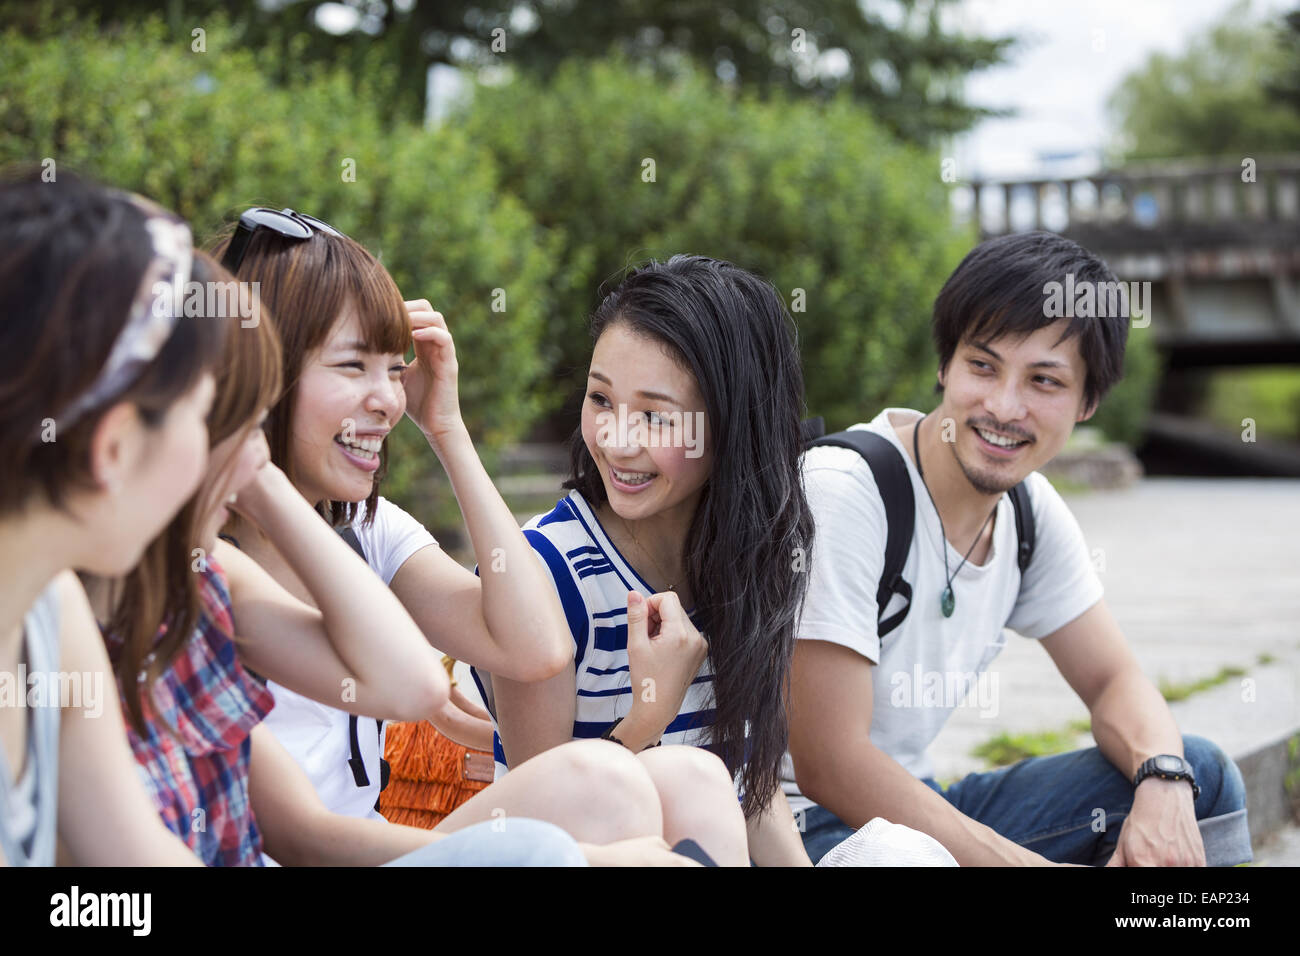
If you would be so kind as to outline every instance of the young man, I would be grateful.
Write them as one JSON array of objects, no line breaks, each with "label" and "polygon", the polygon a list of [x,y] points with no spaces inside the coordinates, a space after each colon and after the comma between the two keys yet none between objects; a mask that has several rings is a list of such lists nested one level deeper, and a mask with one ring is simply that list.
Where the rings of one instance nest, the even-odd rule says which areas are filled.
[{"label": "young man", "polygon": [[[876,815],[929,833],[964,865],[1049,864],[1174,865],[1233,864],[1251,859],[1241,773],[1212,742],[1180,733],[1162,696],[1142,673],[1106,603],[1078,525],[1059,495],[1036,470],[1060,451],[1076,423],[1090,418],[1105,392],[1120,378],[1129,320],[1127,310],[1105,308],[1114,275],[1096,256],[1064,237],[1041,232],[997,238],[974,248],[948,280],[935,303],[933,331],[939,357],[940,405],[928,414],[888,408],[863,428],[883,436],[903,459],[914,497],[915,525],[901,576],[912,587],[911,607],[901,624],[880,638],[877,600],[886,543],[885,506],[870,464],[853,448],[815,446],[805,455],[803,471],[818,530],[794,661],[786,790],[795,813],[803,812],[805,846],[813,860]],[[1001,647],[1003,626],[1039,641],[1090,711],[1097,747],[973,774],[943,790],[933,779],[926,751],[963,694],[901,694],[895,676],[937,675],[946,687],[985,671]],[[1035,547],[1023,575],[1019,566],[1015,508],[1007,492],[1024,480],[1032,508]],[[1088,284],[1103,297],[1065,319],[1052,306],[1052,282],[1081,294]],[[887,605],[890,619],[904,601],[894,596]]]}]

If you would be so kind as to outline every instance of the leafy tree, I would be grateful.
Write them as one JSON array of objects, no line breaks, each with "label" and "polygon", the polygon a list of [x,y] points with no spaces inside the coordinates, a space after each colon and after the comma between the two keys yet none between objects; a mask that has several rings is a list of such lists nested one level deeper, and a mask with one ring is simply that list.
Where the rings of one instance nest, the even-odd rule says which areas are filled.
[{"label": "leafy tree", "polygon": [[1274,101],[1288,105],[1295,112],[1300,113],[1300,7],[1285,16],[1277,33],[1276,42],[1283,52],[1285,65],[1267,85],[1268,96]]},{"label": "leafy tree", "polygon": [[[259,69],[260,54],[241,48],[219,16],[207,22],[206,53],[195,53],[188,28],[174,31],[160,18],[145,19],[112,44],[90,25],[53,21],[44,36],[0,32],[0,165],[54,160],[56,176],[69,169],[149,196],[189,218],[201,243],[250,205],[291,206],[332,223],[376,253],[407,297],[426,297],[448,316],[460,363],[460,396],[467,424],[489,461],[495,449],[521,438],[542,409],[542,386],[549,371],[541,360],[543,325],[554,309],[549,288],[554,246],[517,199],[503,193],[490,155],[456,129],[424,130],[418,123],[384,124],[369,106],[379,94],[346,71],[320,66],[301,71],[284,88],[270,83]],[[386,493],[435,529],[445,528],[455,502],[435,484],[439,471],[417,430],[407,422],[396,431]],[[385,88],[384,64],[375,59],[362,74]]]},{"label": "leafy tree", "polygon": [[[282,83],[304,63],[326,63],[359,71],[375,47],[393,68],[394,85],[380,104],[385,116],[423,117],[427,66],[437,63],[476,68],[508,65],[535,77],[547,77],[567,58],[595,59],[616,53],[631,61],[652,64],[668,77],[684,62],[699,64],[728,84],[765,92],[778,89],[819,99],[847,89],[893,134],[921,143],[966,129],[992,111],[966,104],[961,93],[964,76],[1003,61],[1014,40],[965,35],[945,28],[942,14],[955,0],[901,0],[871,7],[859,0],[731,0],[723,6],[706,0],[497,0],[348,0],[357,24],[341,36],[318,27],[316,0],[269,3],[245,0],[74,0],[65,6],[120,31],[160,9],[174,32],[187,32],[223,12],[235,27],[235,44],[257,51],[260,67]],[[26,0],[0,0],[3,22],[30,23],[33,15]]]},{"label": "leafy tree", "polygon": [[666,83],[651,68],[616,60],[585,64],[570,61],[546,84],[518,81],[477,91],[471,109],[447,122],[490,150],[505,186],[562,242],[551,288],[557,303],[546,335],[556,399],[574,395],[584,377],[591,348],[585,320],[599,299],[600,285],[615,282],[627,265],[684,252],[727,259],[767,276],[785,296],[798,327],[810,411],[839,428],[885,405],[925,399],[933,385],[934,361],[927,328],[933,300],[945,278],[973,243],[973,236],[953,228],[938,155],[900,142],[872,120],[846,93],[819,105],[780,94],[766,98],[741,93],[720,95],[710,77],[693,69]]},{"label": "leafy tree", "polygon": [[1300,15],[1292,14],[1290,30],[1283,34],[1277,25],[1251,17],[1249,3],[1239,3],[1179,55],[1154,54],[1142,68],[1126,77],[1109,101],[1121,131],[1118,151],[1125,161],[1179,157],[1228,157],[1257,156],[1300,149],[1300,67],[1296,66],[1300,43]]}]

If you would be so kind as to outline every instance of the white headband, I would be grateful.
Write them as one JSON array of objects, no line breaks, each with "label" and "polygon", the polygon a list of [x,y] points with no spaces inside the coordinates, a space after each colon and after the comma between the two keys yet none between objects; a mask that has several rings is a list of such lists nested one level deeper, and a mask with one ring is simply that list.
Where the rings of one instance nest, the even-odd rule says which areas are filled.
[{"label": "white headband", "polygon": [[125,391],[145,366],[155,358],[171,334],[182,311],[186,285],[190,281],[193,258],[192,235],[187,224],[146,200],[132,196],[132,201],[147,213],[145,226],[149,233],[154,253],[131,305],[128,319],[116,339],[104,366],[90,387],[59,415],[61,427],[66,428],[90,410]]}]

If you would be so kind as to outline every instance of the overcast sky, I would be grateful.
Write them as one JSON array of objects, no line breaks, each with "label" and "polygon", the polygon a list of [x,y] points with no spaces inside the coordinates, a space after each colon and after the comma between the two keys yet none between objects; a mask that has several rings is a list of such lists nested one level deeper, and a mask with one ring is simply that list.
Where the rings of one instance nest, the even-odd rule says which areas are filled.
[{"label": "overcast sky", "polygon": [[[1099,151],[1113,131],[1105,102],[1127,72],[1140,68],[1152,52],[1178,53],[1186,48],[1189,38],[1231,11],[1236,0],[981,0],[965,0],[955,15],[965,29],[987,35],[1018,34],[1026,39],[1009,64],[973,75],[967,82],[967,97],[979,105],[1013,107],[1019,112],[1014,118],[987,120],[957,140],[953,148],[960,179],[1013,177],[1051,171],[1059,174],[1086,173],[1099,166]],[[1255,15],[1278,13],[1295,7],[1295,0],[1252,0]]]}]

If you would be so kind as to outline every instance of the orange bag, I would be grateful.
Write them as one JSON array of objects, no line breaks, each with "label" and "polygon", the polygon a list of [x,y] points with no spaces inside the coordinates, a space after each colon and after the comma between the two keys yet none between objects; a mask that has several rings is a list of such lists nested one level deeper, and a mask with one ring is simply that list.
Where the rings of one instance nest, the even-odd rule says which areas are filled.
[{"label": "orange bag", "polygon": [[389,784],[380,794],[380,812],[389,822],[431,829],[458,807],[493,782],[494,766],[492,755],[471,750],[442,735],[427,721],[389,723],[387,727],[385,756],[391,766]]},{"label": "orange bag", "polygon": [[[447,738],[427,720],[414,722],[391,722],[387,725],[385,758],[390,765],[389,784],[380,794],[379,811],[389,822],[431,829],[462,804],[489,785],[494,778],[495,766],[492,754],[469,749]],[[444,655],[443,663],[451,679],[456,661]]]}]

